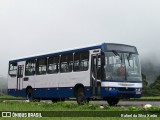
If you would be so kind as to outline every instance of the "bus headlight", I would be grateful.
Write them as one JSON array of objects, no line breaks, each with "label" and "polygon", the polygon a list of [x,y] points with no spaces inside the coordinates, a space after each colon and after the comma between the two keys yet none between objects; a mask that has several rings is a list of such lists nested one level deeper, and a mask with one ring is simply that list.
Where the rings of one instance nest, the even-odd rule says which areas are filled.
[{"label": "bus headlight", "polygon": [[117,89],[115,88],[110,88],[106,87],[105,90],[110,90],[108,91],[115,90]]},{"label": "bus headlight", "polygon": [[109,88],[109,90],[112,90],[112,88]]},{"label": "bus headlight", "polygon": [[107,88],[106,86],[105,90],[109,90],[108,86]]},{"label": "bus headlight", "polygon": [[136,91],[141,91],[141,88],[136,88]]},{"label": "bus headlight", "polygon": [[109,88],[109,90],[116,90],[116,88]]},{"label": "bus headlight", "polygon": [[116,88],[112,88],[112,90],[116,90]]}]

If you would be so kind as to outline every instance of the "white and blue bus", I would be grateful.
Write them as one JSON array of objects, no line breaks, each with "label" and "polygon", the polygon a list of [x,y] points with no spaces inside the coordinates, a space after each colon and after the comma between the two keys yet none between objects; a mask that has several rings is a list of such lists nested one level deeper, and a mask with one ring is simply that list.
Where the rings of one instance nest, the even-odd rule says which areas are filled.
[{"label": "white and blue bus", "polygon": [[141,97],[142,93],[142,87],[141,68],[139,60],[138,53],[136,47],[128,45],[120,44],[108,43],[104,43],[100,45],[71,50],[36,56],[19,59],[9,61],[8,80],[8,94],[14,96],[26,97],[29,100],[37,99],[40,100],[46,99],[51,100],[54,102],[61,101],[71,98],[76,98],[78,104],[82,104],[90,101],[88,100],[102,99],[107,101],[109,105],[114,105],[118,103],[120,99],[135,98]]}]

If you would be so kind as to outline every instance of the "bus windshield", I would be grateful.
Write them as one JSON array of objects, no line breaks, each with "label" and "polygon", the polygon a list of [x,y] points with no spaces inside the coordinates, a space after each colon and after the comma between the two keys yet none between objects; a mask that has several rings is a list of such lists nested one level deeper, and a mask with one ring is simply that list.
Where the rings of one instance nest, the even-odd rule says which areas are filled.
[{"label": "bus windshield", "polygon": [[105,63],[104,67],[105,71],[105,79],[108,80],[117,80],[134,81],[142,81],[141,74],[141,69],[139,59],[137,54],[129,53],[125,52],[127,53],[121,52],[114,51],[110,52],[105,52]]}]

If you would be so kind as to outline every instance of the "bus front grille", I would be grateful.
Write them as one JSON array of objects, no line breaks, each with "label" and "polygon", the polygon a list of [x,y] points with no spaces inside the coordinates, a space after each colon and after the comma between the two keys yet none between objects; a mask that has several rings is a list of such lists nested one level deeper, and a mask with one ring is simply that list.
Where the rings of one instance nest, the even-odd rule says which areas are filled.
[{"label": "bus front grille", "polygon": [[135,89],[133,88],[129,88],[125,87],[127,88],[118,88],[119,91],[135,91]]}]

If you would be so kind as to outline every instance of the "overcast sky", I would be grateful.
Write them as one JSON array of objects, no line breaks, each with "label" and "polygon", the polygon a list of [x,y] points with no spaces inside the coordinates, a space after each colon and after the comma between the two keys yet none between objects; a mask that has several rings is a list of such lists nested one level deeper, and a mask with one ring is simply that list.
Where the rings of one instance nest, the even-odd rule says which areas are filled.
[{"label": "overcast sky", "polygon": [[0,75],[6,76],[8,67],[8,61],[11,59],[21,58],[25,56],[31,56],[39,54],[50,53],[55,51],[59,51],[68,49],[77,48],[84,46],[88,46],[102,43],[106,42],[113,43],[121,43],[126,44],[133,45],[137,47],[140,54],[141,60],[145,56],[153,56],[154,61],[159,56],[160,46],[160,0],[0,0],[0,66]]}]

